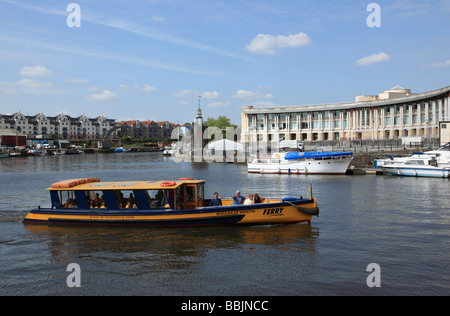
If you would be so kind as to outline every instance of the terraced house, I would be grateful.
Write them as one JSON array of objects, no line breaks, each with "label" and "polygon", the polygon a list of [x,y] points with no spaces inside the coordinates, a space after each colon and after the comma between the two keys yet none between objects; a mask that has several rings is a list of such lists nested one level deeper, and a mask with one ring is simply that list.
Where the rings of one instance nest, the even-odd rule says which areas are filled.
[{"label": "terraced house", "polygon": [[440,89],[423,93],[412,93],[410,89],[397,86],[375,96],[357,96],[355,102],[315,105],[284,106],[265,108],[256,108],[252,106],[244,106],[241,116],[242,131],[241,142],[258,141],[270,141],[279,138],[289,140],[311,141],[360,139],[370,140],[398,139],[406,136],[439,138],[439,131],[440,123],[450,120],[450,86]]},{"label": "terraced house", "polygon": [[[40,134],[45,138],[51,137],[59,139],[74,140],[102,140],[110,130],[115,127],[115,119],[108,119],[102,115],[95,118],[89,118],[85,115],[73,118],[68,115],[62,114],[55,116],[47,116],[42,113],[32,116],[23,115],[20,111],[11,115],[6,115],[0,114],[0,128],[10,129],[14,129],[29,138],[33,138]],[[114,131],[112,134],[115,135]]]}]

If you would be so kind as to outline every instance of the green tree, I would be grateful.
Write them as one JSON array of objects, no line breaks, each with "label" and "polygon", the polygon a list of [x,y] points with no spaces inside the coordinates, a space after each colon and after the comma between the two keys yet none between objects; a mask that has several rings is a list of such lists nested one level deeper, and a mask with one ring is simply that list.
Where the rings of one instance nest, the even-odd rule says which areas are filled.
[{"label": "green tree", "polygon": [[228,127],[235,127],[233,128],[239,127],[236,125],[231,123],[229,118],[225,116],[220,116],[216,119],[210,117],[205,121],[205,125],[209,127],[216,127],[221,129],[225,129]]}]

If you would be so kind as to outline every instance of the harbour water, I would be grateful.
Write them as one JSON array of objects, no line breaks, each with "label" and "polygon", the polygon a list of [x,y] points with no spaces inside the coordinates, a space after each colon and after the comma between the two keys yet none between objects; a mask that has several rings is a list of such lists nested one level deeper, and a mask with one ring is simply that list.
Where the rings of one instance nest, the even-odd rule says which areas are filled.
[{"label": "harbour water", "polygon": [[[241,296],[266,295],[289,296],[314,295],[450,295],[449,263],[450,259],[450,184],[447,179],[407,178],[387,176],[320,176],[247,174],[246,165],[227,164],[176,163],[158,153],[125,153],[0,159],[0,295],[196,295]],[[49,205],[49,194],[46,190],[54,181],[83,177],[98,177],[103,181],[175,179],[189,177],[206,180],[206,196],[211,197],[216,190],[220,196],[231,196],[238,188],[244,195],[255,193],[268,197],[305,196],[311,182],[321,211],[320,217],[307,224],[279,226],[176,228],[74,227],[63,226],[25,225],[20,222],[30,208]],[[81,270],[81,288],[67,287],[67,265],[77,263]],[[380,266],[380,287],[369,287],[367,281],[371,273],[367,268],[372,262]]]}]

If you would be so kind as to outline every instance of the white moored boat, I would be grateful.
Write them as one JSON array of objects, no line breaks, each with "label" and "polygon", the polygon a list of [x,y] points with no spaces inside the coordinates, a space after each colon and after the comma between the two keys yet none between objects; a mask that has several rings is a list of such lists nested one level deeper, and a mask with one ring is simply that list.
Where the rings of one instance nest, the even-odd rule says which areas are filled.
[{"label": "white moored boat", "polygon": [[248,161],[248,173],[255,173],[280,174],[345,174],[353,158],[353,152],[281,152],[279,153],[274,153],[271,158],[257,158]]},{"label": "white moored boat", "polygon": [[382,167],[388,172],[393,175],[407,176],[428,177],[437,177],[448,178],[450,169],[450,143],[447,144],[435,150],[422,153],[415,153],[411,156],[407,158],[397,158],[387,159],[382,162]]}]

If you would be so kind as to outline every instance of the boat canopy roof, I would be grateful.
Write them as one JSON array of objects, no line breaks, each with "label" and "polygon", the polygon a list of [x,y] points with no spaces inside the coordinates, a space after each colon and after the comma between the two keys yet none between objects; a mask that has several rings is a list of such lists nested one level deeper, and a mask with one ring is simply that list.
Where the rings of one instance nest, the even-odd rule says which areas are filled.
[{"label": "boat canopy roof", "polygon": [[147,190],[170,189],[175,189],[185,184],[193,184],[204,183],[204,180],[194,180],[190,178],[182,178],[176,181],[139,181],[109,182],[100,182],[100,179],[96,178],[87,178],[83,179],[76,179],[66,180],[55,183],[49,188],[46,190],[54,190],[58,191],[65,190],[77,190],[91,191],[114,190]]},{"label": "boat canopy roof", "polygon": [[285,159],[286,160],[304,159],[325,158],[333,157],[346,156],[351,156],[354,154],[351,152],[290,152],[286,154]]}]

